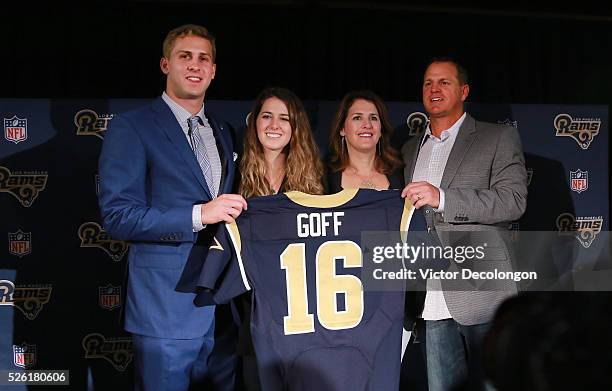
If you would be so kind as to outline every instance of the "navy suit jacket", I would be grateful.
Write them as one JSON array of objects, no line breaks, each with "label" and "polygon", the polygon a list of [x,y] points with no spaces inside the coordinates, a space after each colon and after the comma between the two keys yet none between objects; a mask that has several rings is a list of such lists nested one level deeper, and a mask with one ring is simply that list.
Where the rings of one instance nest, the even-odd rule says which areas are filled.
[{"label": "navy suit jacket", "polygon": [[[128,255],[129,271],[125,316],[125,329],[131,333],[164,338],[196,338],[205,334],[213,324],[214,306],[197,307],[193,304],[194,294],[179,292],[175,290],[189,256],[196,243],[207,250],[217,225],[210,225],[198,233],[192,231],[192,205],[211,201],[211,195],[200,167],[181,127],[168,106],[161,98],[156,98],[151,104],[115,117],[111,122],[104,141],[99,163],[99,170],[101,179],[99,201],[104,227],[114,239],[127,241],[131,244]],[[219,193],[231,192],[234,172],[234,156],[230,128],[217,122],[207,112],[206,116],[213,129],[224,172]]]}]

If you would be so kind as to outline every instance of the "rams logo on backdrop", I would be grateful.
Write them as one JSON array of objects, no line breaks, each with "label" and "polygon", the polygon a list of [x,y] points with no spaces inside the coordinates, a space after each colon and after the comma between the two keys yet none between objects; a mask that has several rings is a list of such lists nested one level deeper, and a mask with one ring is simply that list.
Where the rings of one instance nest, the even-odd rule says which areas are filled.
[{"label": "rams logo on backdrop", "polygon": [[12,233],[10,232],[8,233],[9,243],[9,253],[16,256],[21,257],[30,254],[31,250],[31,232],[24,232],[20,229],[17,231]]},{"label": "rams logo on backdrop", "polygon": [[128,248],[128,244],[125,242],[112,239],[108,233],[98,224],[94,222],[86,222],[81,225],[78,230],[78,234],[81,241],[80,247],[96,247],[102,249],[110,256],[112,260],[117,262],[122,259]]},{"label": "rams logo on backdrop", "polygon": [[556,130],[556,136],[561,136],[572,137],[582,149],[588,149],[595,136],[599,133],[601,125],[601,119],[577,118],[573,118],[568,114],[563,113],[556,116],[554,120],[554,126]]},{"label": "rams logo on backdrop", "polygon": [[421,112],[413,112],[407,117],[406,122],[409,129],[409,135],[412,136],[423,133],[425,130],[428,118],[426,114]]},{"label": "rams logo on backdrop", "polygon": [[82,345],[85,351],[85,358],[101,358],[109,362],[117,371],[122,372],[124,371],[132,360],[133,356],[132,343],[132,339],[128,337],[107,338],[101,334],[97,333],[90,333],[83,338]]},{"label": "rams logo on backdrop", "polygon": [[575,172],[570,170],[570,186],[571,190],[580,193],[588,189],[588,171],[582,171],[578,168]]},{"label": "rams logo on backdrop", "polygon": [[11,117],[13,118],[4,118],[4,136],[7,141],[17,144],[21,142],[26,141],[28,137],[27,126],[27,118],[20,118],[16,116]]},{"label": "rams logo on backdrop", "polygon": [[99,305],[103,308],[107,310],[112,310],[121,306],[121,286],[114,286],[110,283],[103,287],[98,287],[99,295]]},{"label": "rams logo on backdrop", "polygon": [[114,115],[112,114],[106,114],[98,115],[94,110],[88,109],[79,110],[75,115],[74,122],[77,128],[76,134],[79,135],[92,136],[96,136],[103,139],[109,123],[112,119]]},{"label": "rams logo on backdrop", "polygon": [[560,234],[574,235],[576,238],[584,248],[590,247],[596,237],[601,231],[603,224],[603,216],[593,217],[575,217],[569,213],[563,213],[557,217],[556,224]]},{"label": "rams logo on backdrop", "polygon": [[20,345],[13,345],[13,362],[15,366],[26,369],[30,369],[35,367],[36,363],[36,344],[28,344],[25,342]]},{"label": "rams logo on backdrop", "polygon": [[498,120],[498,124],[501,124],[514,127],[514,128],[518,128],[518,121],[509,119],[509,118],[504,119],[506,120]]},{"label": "rams logo on backdrop", "polygon": [[15,286],[14,283],[8,280],[0,280],[0,305],[17,307],[29,321],[36,318],[42,309],[44,305],[48,303],[52,292],[52,284],[47,284],[25,285]]},{"label": "rams logo on backdrop", "polygon": [[15,171],[13,174],[8,168],[0,166],[0,192],[5,192],[12,195],[25,207],[30,207],[41,191],[42,192],[45,188],[47,183],[48,175],[46,171],[39,171],[27,172]]},{"label": "rams logo on backdrop", "polygon": [[13,282],[6,280],[0,280],[0,305],[8,305],[13,306],[13,296],[15,289]]}]

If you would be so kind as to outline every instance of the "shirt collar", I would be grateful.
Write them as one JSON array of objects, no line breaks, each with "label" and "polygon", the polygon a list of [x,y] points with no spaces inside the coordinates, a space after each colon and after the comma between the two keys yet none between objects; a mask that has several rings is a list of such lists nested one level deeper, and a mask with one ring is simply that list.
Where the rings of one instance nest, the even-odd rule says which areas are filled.
[{"label": "shirt collar", "polygon": [[[186,127],[188,119],[193,115],[188,111],[175,101],[164,91],[162,94],[162,98],[167,105],[168,105],[178,121],[182,126]],[[204,103],[199,112],[196,114],[203,122],[205,118],[204,113]]]},{"label": "shirt collar", "polygon": [[462,116],[448,129],[441,132],[439,139],[432,135],[430,127],[430,123],[428,122],[426,127],[424,141],[428,138],[439,142],[443,142],[447,140],[451,136],[456,137],[462,124],[466,117],[467,113],[465,111]]}]

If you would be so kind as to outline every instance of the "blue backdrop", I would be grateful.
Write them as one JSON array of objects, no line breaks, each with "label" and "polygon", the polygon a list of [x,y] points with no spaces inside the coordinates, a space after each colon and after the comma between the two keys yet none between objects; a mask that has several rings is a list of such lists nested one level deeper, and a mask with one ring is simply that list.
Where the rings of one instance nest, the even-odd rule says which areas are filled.
[{"label": "blue backdrop", "polygon": [[[147,102],[143,100],[0,100],[0,110],[3,120],[3,135],[0,139],[0,304],[0,370],[35,369],[70,369],[72,389],[86,389],[88,384],[101,389],[129,389],[132,381],[131,338],[121,329],[121,314],[125,291],[122,285],[125,275],[128,246],[107,236],[101,227],[97,203],[97,160],[107,126],[114,115]],[[596,247],[599,231],[608,231],[609,215],[608,132],[608,107],[599,105],[503,105],[469,104],[467,110],[478,119],[509,124],[518,128],[522,139],[530,179],[527,211],[521,220],[512,225],[512,229],[566,232],[576,236],[585,251]],[[410,102],[389,102],[388,106],[395,129],[393,144],[398,150],[407,138],[422,132],[425,120],[422,105]],[[328,130],[337,102],[327,101],[305,101],[322,155],[327,152]],[[209,101],[210,110],[233,125],[238,140],[242,140],[246,116],[252,103],[243,101]],[[177,163],[177,170],[186,169]]]}]

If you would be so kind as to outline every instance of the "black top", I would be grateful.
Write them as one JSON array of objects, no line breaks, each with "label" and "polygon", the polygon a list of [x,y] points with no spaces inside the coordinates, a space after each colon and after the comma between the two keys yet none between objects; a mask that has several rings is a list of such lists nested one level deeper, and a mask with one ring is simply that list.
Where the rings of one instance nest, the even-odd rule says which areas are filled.
[{"label": "black top", "polygon": [[[332,172],[331,168],[327,166],[327,171],[325,187],[325,194],[333,194],[343,190],[341,183],[341,178],[342,172],[340,171]],[[404,189],[405,184],[403,176],[403,167],[400,167],[387,176],[389,183],[389,189]]]}]

